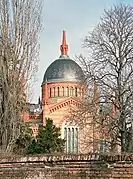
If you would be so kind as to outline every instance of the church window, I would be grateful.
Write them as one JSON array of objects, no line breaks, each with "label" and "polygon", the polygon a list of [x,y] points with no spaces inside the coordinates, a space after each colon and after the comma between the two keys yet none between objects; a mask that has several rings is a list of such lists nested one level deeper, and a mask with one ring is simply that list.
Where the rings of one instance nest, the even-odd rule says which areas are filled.
[{"label": "church window", "polygon": [[73,96],[73,87],[71,87],[70,94],[70,96]]},{"label": "church window", "polygon": [[72,151],[74,151],[74,128],[72,128]]},{"label": "church window", "polygon": [[68,142],[68,151],[71,152],[71,131],[69,126],[68,131],[68,140],[67,138]]},{"label": "church window", "polygon": [[57,91],[58,98],[60,95],[60,88],[58,86]]},{"label": "church window", "polygon": [[105,152],[105,141],[106,140],[102,139],[100,141],[100,151],[101,153]]},{"label": "church window", "polygon": [[66,90],[67,90],[66,93],[67,91],[67,96],[69,96],[69,88],[68,86]]},{"label": "church window", "polygon": [[50,87],[49,94],[50,99],[52,96],[52,91]]},{"label": "church window", "polygon": [[55,87],[53,87],[53,95],[55,98]]},{"label": "church window", "polygon": [[64,96],[64,87],[62,87],[62,96]]},{"label": "church window", "polygon": [[78,151],[78,128],[75,128],[75,136],[74,141],[75,139],[74,144],[75,142],[74,151],[76,154]]},{"label": "church window", "polygon": [[77,98],[77,87],[75,87],[75,95]]},{"label": "church window", "polygon": [[65,152],[68,153],[77,153],[78,151],[78,128],[75,126],[67,124],[66,123],[63,129],[64,133],[64,138],[66,142],[65,143]]},{"label": "church window", "polygon": [[[64,128],[64,139],[67,139],[67,128]],[[67,154],[67,143],[66,141],[65,151]]]}]

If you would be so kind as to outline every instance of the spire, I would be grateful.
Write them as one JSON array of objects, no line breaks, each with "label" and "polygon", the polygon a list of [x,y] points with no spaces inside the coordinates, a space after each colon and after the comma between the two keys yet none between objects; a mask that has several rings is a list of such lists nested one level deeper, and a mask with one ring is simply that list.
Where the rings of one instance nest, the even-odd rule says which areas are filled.
[{"label": "spire", "polygon": [[60,47],[61,53],[61,55],[67,55],[68,49],[68,45],[66,43],[66,33],[63,29],[62,43]]},{"label": "spire", "polygon": [[38,102],[39,106],[41,104],[41,100],[39,95]]}]

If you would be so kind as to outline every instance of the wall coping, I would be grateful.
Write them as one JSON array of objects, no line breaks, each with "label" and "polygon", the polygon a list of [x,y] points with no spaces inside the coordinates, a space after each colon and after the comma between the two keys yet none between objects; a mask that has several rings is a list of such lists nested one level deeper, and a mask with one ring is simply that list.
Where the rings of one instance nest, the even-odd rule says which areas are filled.
[{"label": "wall coping", "polygon": [[34,155],[20,156],[16,156],[6,157],[0,158],[0,164],[13,163],[30,163],[51,162],[68,162],[72,161],[76,162],[89,162],[93,161],[102,162],[118,162],[116,163],[123,162],[133,163],[133,153],[117,154],[105,154],[93,153],[89,153],[87,154],[66,154],[68,155],[64,154],[45,155]]}]

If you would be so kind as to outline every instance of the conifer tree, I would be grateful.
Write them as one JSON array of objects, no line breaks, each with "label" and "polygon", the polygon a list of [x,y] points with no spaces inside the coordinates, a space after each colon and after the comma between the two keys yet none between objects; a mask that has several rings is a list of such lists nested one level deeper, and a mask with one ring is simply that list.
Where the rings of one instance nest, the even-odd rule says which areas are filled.
[{"label": "conifer tree", "polygon": [[28,149],[28,153],[31,154],[40,153],[38,154],[43,153],[48,153],[63,152],[64,148],[65,139],[61,139],[60,128],[56,127],[53,123],[53,119],[52,121],[49,117],[46,121],[46,125],[39,128],[38,135],[36,139],[32,141],[31,145],[29,145]]}]

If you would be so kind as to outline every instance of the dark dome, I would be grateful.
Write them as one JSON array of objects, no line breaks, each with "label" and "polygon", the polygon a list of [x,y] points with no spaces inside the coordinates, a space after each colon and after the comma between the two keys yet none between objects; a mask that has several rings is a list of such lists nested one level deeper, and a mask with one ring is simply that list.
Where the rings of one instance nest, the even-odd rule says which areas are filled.
[{"label": "dark dome", "polygon": [[84,76],[83,72],[81,68],[75,61],[71,60],[68,56],[64,55],[62,55],[59,59],[55,60],[47,69],[44,76],[43,81],[43,83],[48,82],[77,82],[82,81],[84,80]]}]

